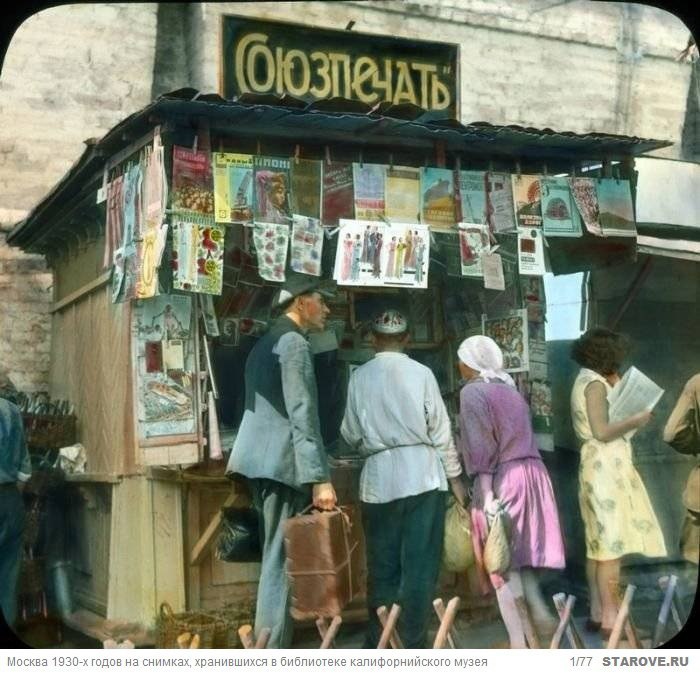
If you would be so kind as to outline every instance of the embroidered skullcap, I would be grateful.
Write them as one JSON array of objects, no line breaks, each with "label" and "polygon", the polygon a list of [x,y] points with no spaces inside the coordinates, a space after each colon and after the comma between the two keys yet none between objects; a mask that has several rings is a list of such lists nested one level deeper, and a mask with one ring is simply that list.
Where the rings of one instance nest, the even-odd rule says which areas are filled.
[{"label": "embroidered skullcap", "polygon": [[405,332],[408,326],[406,318],[398,311],[394,309],[387,309],[373,319],[372,324],[372,330],[376,333],[390,335],[397,335]]},{"label": "embroidered skullcap", "polygon": [[515,387],[514,382],[510,375],[503,370],[503,355],[501,350],[494,340],[489,337],[481,335],[477,335],[465,339],[458,348],[458,358],[469,367],[479,372],[481,378],[488,382],[494,380],[498,380]]}]

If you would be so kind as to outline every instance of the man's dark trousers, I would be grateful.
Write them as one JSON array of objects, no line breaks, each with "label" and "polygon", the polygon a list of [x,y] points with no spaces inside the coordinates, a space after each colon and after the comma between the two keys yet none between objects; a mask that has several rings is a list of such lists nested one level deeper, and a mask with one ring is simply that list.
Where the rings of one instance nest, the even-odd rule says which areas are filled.
[{"label": "man's dark trousers", "polygon": [[427,624],[431,613],[441,561],[444,528],[446,492],[435,490],[381,504],[362,503],[362,517],[366,543],[367,559],[369,624],[365,647],[376,648],[382,631],[375,609],[383,605],[389,610],[394,602],[399,604],[402,610],[398,625],[398,632],[406,648],[426,648]]}]

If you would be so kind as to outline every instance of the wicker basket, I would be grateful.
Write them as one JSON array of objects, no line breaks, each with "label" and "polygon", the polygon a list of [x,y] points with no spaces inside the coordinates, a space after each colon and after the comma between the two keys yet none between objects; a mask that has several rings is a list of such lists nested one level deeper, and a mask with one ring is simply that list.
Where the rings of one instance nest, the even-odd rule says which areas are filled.
[{"label": "wicker basket", "polygon": [[57,416],[53,415],[40,415],[28,413],[24,413],[23,418],[26,441],[29,448],[44,450],[57,449],[74,444],[77,438],[76,429],[76,417],[72,415]]},{"label": "wicker basket", "polygon": [[223,609],[210,613],[217,618],[217,629],[215,630],[213,648],[242,648],[242,644],[238,635],[238,629],[242,626],[247,624],[254,625],[256,602],[254,596],[253,598],[243,599],[234,603],[226,604]]},{"label": "wicker basket", "polygon": [[200,648],[213,648],[214,634],[217,629],[218,619],[211,615],[200,612],[184,612],[175,614],[168,602],[162,602],[157,622],[156,639],[156,648],[178,648],[177,637],[183,633],[188,632],[192,635],[198,634],[200,638]]}]

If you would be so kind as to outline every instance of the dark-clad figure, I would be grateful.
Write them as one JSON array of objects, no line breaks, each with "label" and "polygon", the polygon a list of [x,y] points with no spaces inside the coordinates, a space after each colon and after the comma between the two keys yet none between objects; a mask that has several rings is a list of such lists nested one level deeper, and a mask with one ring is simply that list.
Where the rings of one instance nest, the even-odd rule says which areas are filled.
[{"label": "dark-clad figure", "polygon": [[21,412],[15,403],[17,391],[6,374],[0,371],[0,607],[6,623],[11,626],[15,624],[17,615],[17,586],[20,567],[22,538],[25,518],[24,506],[21,492],[31,476],[31,464],[25,440]]}]

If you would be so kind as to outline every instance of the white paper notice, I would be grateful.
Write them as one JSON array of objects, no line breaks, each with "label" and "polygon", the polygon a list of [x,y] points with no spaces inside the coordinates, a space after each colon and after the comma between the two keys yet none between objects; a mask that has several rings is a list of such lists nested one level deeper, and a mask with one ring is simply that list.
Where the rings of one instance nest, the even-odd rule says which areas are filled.
[{"label": "white paper notice", "polygon": [[484,287],[488,289],[501,290],[505,290],[505,284],[502,260],[500,254],[496,253],[491,253],[483,252],[481,258],[482,269],[484,281]]},{"label": "white paper notice", "polygon": [[541,229],[530,227],[518,227],[518,249],[519,271],[520,275],[530,275],[541,276],[546,273],[546,269],[544,251],[544,240]]}]

